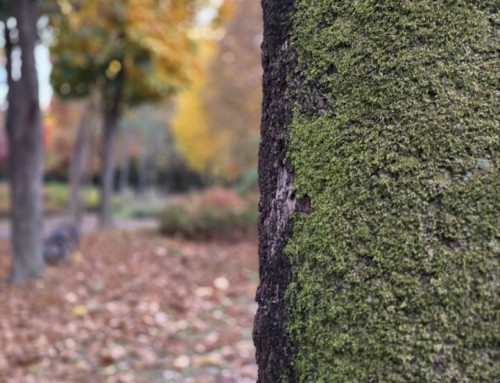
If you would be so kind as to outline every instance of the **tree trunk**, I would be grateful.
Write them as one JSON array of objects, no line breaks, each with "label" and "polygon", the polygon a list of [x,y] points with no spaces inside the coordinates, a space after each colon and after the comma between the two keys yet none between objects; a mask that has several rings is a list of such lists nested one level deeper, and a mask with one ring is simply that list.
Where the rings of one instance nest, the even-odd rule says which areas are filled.
[{"label": "tree trunk", "polygon": [[121,162],[120,167],[119,189],[119,192],[121,196],[125,196],[129,188],[130,170],[130,160],[128,157],[124,157]]},{"label": "tree trunk", "polygon": [[112,201],[114,185],[114,158],[115,144],[117,136],[121,114],[122,88],[108,86],[104,93],[104,97],[108,99],[104,107],[104,117],[103,136],[101,156],[101,196],[99,214],[99,222],[101,228],[108,228],[113,226],[113,220]]},{"label": "tree trunk", "polygon": [[83,185],[83,181],[91,140],[91,121],[94,110],[93,102],[91,99],[86,106],[80,121],[77,132],[71,161],[69,177],[70,183],[69,219],[69,221],[77,227],[80,225],[84,210],[84,202],[82,198],[81,190]]},{"label": "tree trunk", "polygon": [[498,155],[500,151],[499,104],[496,92],[498,48],[494,2],[384,1],[373,2],[288,0],[280,1],[263,0],[265,28],[263,45],[264,93],[261,146],[259,156],[259,183],[261,193],[259,227],[260,284],[257,295],[258,307],[254,332],[260,383],[295,382],[487,382],[498,380],[498,277],[500,185]]},{"label": "tree trunk", "polygon": [[128,149],[130,144],[130,133],[127,131],[125,131],[124,134],[122,157],[120,165],[120,170],[118,184],[119,192],[121,196],[125,196],[129,188],[130,176],[130,160],[129,153]]},{"label": "tree trunk", "polygon": [[[287,239],[291,232],[290,211],[288,199],[293,174],[285,156],[285,135],[291,120],[291,101],[287,92],[286,74],[293,68],[293,63],[281,62],[280,48],[286,45],[290,31],[289,20],[293,5],[293,0],[279,1],[268,1],[263,3],[265,11],[264,16],[263,65],[264,70],[263,85],[263,117],[261,131],[261,143],[259,153],[259,185],[261,197],[259,208],[259,233],[260,285],[256,297],[259,307],[256,317],[253,336],[257,351],[256,357],[259,368],[259,382],[281,382],[283,377],[291,370],[292,347],[286,326],[288,322],[285,292],[291,280],[290,264],[283,251]],[[284,56],[290,52],[282,52]]]},{"label": "tree trunk", "polygon": [[[6,26],[5,31],[8,81],[9,89],[7,98],[9,104],[6,121],[6,127],[9,145],[9,173],[11,204],[11,237],[13,253],[13,262],[9,283],[21,283],[43,276],[44,264],[42,256],[43,196],[43,153],[42,130],[39,103],[38,81],[35,63],[34,51],[36,40],[36,19],[37,15],[36,2],[28,0],[19,0],[12,3],[13,16],[17,19],[18,42],[11,40],[11,34]],[[14,48],[20,49],[22,64],[19,80],[12,77],[12,53]]]},{"label": "tree trunk", "polygon": [[146,195],[147,191],[148,181],[148,170],[149,160],[148,155],[146,152],[139,161],[138,167],[137,182],[137,192],[136,194],[139,199],[144,199]]}]

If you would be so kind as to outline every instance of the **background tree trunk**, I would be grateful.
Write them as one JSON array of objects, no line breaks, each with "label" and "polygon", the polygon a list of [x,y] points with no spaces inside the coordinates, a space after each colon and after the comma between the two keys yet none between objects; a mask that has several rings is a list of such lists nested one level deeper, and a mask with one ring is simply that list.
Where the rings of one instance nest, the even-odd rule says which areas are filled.
[{"label": "background tree trunk", "polygon": [[131,158],[125,157],[121,160],[119,178],[119,192],[121,196],[126,196],[128,189],[129,191],[130,169],[130,159]]},{"label": "background tree trunk", "polygon": [[[24,282],[43,276],[44,264],[42,256],[43,196],[43,149],[41,121],[39,104],[38,81],[35,65],[34,49],[37,37],[36,25],[37,17],[36,2],[31,0],[17,0],[12,3],[13,16],[17,21],[18,38],[14,42],[10,31],[5,27],[7,66],[9,91],[7,96],[9,104],[6,121],[6,127],[9,145],[9,173],[11,204],[12,246],[14,259],[9,282],[14,283]],[[14,48],[20,49],[22,62],[20,78],[15,80],[12,76],[12,53]]]},{"label": "background tree trunk", "polygon": [[137,190],[136,194],[137,198],[142,199],[146,197],[148,185],[149,177],[149,157],[148,153],[144,153],[138,161],[137,174]]},{"label": "background tree trunk", "polygon": [[89,100],[86,106],[80,121],[77,132],[72,156],[69,175],[70,185],[69,217],[69,221],[79,228],[84,211],[85,206],[82,197],[82,188],[84,179],[85,169],[90,148],[91,140],[91,121],[93,117],[94,109],[94,105],[93,100]]},{"label": "background tree trunk", "polygon": [[500,151],[499,106],[496,90],[498,53],[497,8],[494,1],[435,2],[385,1],[372,2],[291,0],[285,1],[263,0],[265,28],[263,45],[264,95],[261,146],[259,156],[260,213],[259,224],[260,283],[254,333],[260,383],[293,382],[490,382],[498,379],[498,277],[500,185],[498,155]]},{"label": "background tree trunk", "polygon": [[129,148],[131,139],[131,135],[129,131],[125,130],[124,132],[122,154],[121,156],[119,177],[118,184],[119,192],[122,197],[126,195],[130,185],[130,172],[131,164],[130,166],[131,161],[129,155]]},{"label": "background tree trunk", "polygon": [[[103,136],[101,158],[101,195],[99,215],[99,220],[101,228],[110,228],[113,224],[113,212],[112,201],[114,185],[114,158],[115,144],[117,136],[121,114],[122,90],[121,88],[111,90],[111,97],[108,98],[109,102],[105,103],[104,116]],[[110,90],[105,90],[105,98],[110,94]]]}]

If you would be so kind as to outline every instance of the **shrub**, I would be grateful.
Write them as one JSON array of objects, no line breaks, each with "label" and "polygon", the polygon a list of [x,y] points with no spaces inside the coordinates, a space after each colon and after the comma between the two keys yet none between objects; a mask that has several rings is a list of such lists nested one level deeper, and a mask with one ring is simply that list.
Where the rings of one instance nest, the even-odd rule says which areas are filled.
[{"label": "shrub", "polygon": [[234,191],[219,188],[215,188],[196,195],[169,203],[160,215],[160,231],[166,235],[180,234],[189,239],[237,238],[254,231],[256,227],[257,217],[257,209],[255,205],[237,195]]},{"label": "shrub", "polygon": [[[69,201],[69,185],[57,182],[49,182],[44,185],[43,196],[45,213],[58,213],[62,212],[67,208]],[[99,193],[97,188],[93,186],[85,186],[82,194],[86,208],[89,210],[96,210],[99,200]],[[0,217],[8,215],[10,208],[10,196],[7,182],[2,182],[0,185]]]},{"label": "shrub", "polygon": [[137,219],[154,218],[158,217],[159,214],[164,206],[164,202],[157,200],[135,201],[126,201],[119,201],[115,203],[116,215],[122,218],[133,218]]},{"label": "shrub", "polygon": [[181,233],[187,237],[191,237],[194,233],[194,227],[192,215],[184,204],[179,202],[175,202],[168,205],[162,212],[160,216],[160,230],[163,234],[172,235],[177,233]]},{"label": "shrub", "polygon": [[[64,183],[51,182],[44,185],[44,197],[45,209],[51,211],[64,211],[67,207],[69,203],[69,185]],[[87,210],[96,211],[99,203],[99,189],[94,186],[82,186],[82,196],[85,207]]]},{"label": "shrub", "polygon": [[52,182],[54,183],[48,183],[44,185],[44,192],[43,192],[45,204],[50,205],[61,208],[65,208],[67,206],[69,197],[69,188],[67,184],[58,183]]}]

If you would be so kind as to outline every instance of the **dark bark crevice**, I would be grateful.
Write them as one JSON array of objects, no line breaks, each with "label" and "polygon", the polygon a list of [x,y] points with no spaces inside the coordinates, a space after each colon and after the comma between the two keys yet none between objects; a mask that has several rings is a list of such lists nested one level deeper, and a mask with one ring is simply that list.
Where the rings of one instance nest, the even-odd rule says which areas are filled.
[{"label": "dark bark crevice", "polygon": [[291,218],[295,205],[292,188],[294,172],[286,158],[287,141],[286,136],[292,117],[290,97],[288,93],[287,75],[293,72],[294,61],[292,52],[289,46],[290,18],[293,8],[294,0],[280,1],[263,0],[262,4],[264,11],[264,40],[262,45],[264,74],[263,81],[263,114],[261,130],[261,143],[259,151],[259,185],[261,196],[259,207],[259,237],[260,283],[256,297],[259,306],[255,319],[253,336],[256,347],[256,357],[259,368],[258,383],[274,383],[282,381],[286,375],[290,382],[294,380],[291,366],[293,349],[287,328],[288,318],[285,291],[291,279],[291,267],[283,251],[292,231]]}]

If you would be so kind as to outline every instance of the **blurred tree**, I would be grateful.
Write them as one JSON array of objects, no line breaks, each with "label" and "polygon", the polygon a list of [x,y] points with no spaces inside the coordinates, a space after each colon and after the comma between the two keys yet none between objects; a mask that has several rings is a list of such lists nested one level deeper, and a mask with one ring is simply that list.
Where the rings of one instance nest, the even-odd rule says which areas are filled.
[{"label": "blurred tree", "polygon": [[219,44],[219,51],[209,67],[207,81],[204,92],[203,100],[207,111],[208,124],[215,135],[227,135],[225,148],[221,154],[225,168],[225,173],[230,179],[241,178],[249,168],[256,168],[258,147],[260,136],[260,128],[262,93],[262,71],[260,46],[263,30],[261,2],[255,1],[245,1],[227,0],[233,5],[233,14],[226,26],[227,30]]},{"label": "blurred tree", "polygon": [[81,101],[73,102],[65,102],[58,96],[53,97],[49,106],[44,115],[44,138],[46,157],[46,177],[53,178],[65,178],[67,170],[71,161],[75,138],[75,132],[86,106]]},{"label": "blurred tree", "polygon": [[39,104],[38,79],[35,64],[34,50],[37,38],[37,2],[32,0],[0,1],[0,10],[3,20],[7,77],[8,88],[8,106],[6,125],[9,146],[8,169],[10,183],[13,260],[12,270],[9,279],[10,283],[19,283],[28,281],[42,276],[44,267],[42,255],[42,236],[43,214],[42,210],[43,148],[41,117]]},{"label": "blurred tree", "polygon": [[130,180],[131,160],[130,151],[129,149],[132,144],[132,137],[129,130],[122,129],[121,137],[119,137],[120,156],[119,163],[119,170],[118,189],[120,196],[125,196],[129,189]]},{"label": "blurred tree", "polygon": [[59,0],[61,16],[54,18],[55,42],[52,48],[53,65],[52,82],[57,93],[66,98],[79,98],[88,96],[92,89],[97,88],[102,96],[103,130],[101,160],[101,189],[100,224],[104,227],[112,225],[111,197],[113,186],[113,165],[114,146],[123,105],[133,106],[146,102],[160,101],[173,94],[175,90],[189,79],[196,68],[193,53],[193,45],[189,37],[189,28],[197,10],[198,0],[131,0],[115,2],[107,2],[96,0],[77,1]]},{"label": "blurred tree", "polygon": [[189,163],[194,169],[219,177],[232,180],[242,177],[248,169],[256,166],[259,135],[261,100],[261,82],[262,72],[261,65],[260,44],[262,37],[262,13],[259,1],[250,1],[226,0],[220,12],[219,22],[226,28],[221,39],[221,33],[209,36],[213,39],[206,39],[205,46],[206,53],[203,57],[204,67],[194,85],[178,99],[178,115],[174,122],[174,131],[178,144]]},{"label": "blurred tree", "polygon": [[84,105],[84,110],[82,114],[77,128],[75,140],[72,153],[68,176],[70,185],[69,196],[69,204],[68,211],[69,221],[77,227],[79,227],[84,213],[84,204],[82,194],[82,189],[86,167],[88,164],[88,160],[92,136],[93,117],[95,116],[96,103],[95,97],[90,97]]},{"label": "blurred tree", "polygon": [[81,192],[85,176],[96,173],[96,165],[90,163],[90,153],[93,136],[93,128],[96,124],[96,117],[97,101],[95,96],[70,102],[61,100],[57,95],[53,97],[49,108],[44,117],[44,142],[46,150],[46,163],[45,180],[69,180],[69,195],[68,218],[71,223],[78,226],[83,213],[83,204]]},{"label": "blurred tree", "polygon": [[[224,165],[221,158],[225,145],[225,137],[221,134],[215,135],[208,123],[208,113],[207,106],[203,98],[203,93],[206,88],[208,67],[216,52],[216,47],[213,40],[205,40],[201,49],[202,53],[200,55],[202,67],[188,88],[177,98],[177,113],[172,125],[177,145],[187,161],[190,167],[197,171],[221,177],[224,177]],[[217,108],[224,107],[218,104]]]},{"label": "blurred tree", "polygon": [[[122,194],[127,189],[129,182],[133,176],[138,196],[143,196],[149,186],[157,186],[158,173],[166,168],[165,157],[169,157],[169,151],[174,150],[168,141],[169,131],[169,122],[172,112],[170,107],[156,107],[152,105],[145,105],[127,111],[124,115],[119,143],[120,151],[119,155],[120,169],[118,181],[119,189]],[[135,166],[131,166],[132,161]]]}]

